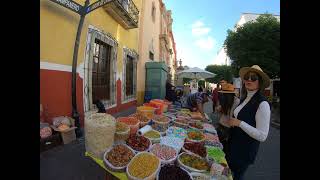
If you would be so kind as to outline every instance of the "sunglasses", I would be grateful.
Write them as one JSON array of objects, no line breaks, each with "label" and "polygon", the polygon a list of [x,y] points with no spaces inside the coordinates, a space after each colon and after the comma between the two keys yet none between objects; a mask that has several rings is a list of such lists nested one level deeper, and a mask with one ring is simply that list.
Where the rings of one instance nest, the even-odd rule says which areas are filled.
[{"label": "sunglasses", "polygon": [[255,81],[259,79],[258,75],[254,74],[248,74],[250,73],[247,74],[243,77],[245,78],[243,79],[248,81],[250,78],[251,81]]}]

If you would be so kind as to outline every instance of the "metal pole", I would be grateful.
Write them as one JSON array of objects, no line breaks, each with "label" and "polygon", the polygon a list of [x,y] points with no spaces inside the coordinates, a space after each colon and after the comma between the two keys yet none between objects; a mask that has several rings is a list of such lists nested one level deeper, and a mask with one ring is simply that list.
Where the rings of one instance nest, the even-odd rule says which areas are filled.
[{"label": "metal pole", "polygon": [[76,80],[77,62],[79,46],[80,42],[81,32],[83,25],[86,13],[85,14],[85,10],[89,4],[90,3],[89,0],[86,0],[85,3],[83,10],[83,11],[81,14],[79,23],[77,31],[75,43],[74,48],[73,58],[72,67],[72,117],[74,118],[75,122],[75,126],[77,127],[76,132],[76,136],[81,138],[82,134],[80,127],[80,117],[77,109],[76,92]]}]

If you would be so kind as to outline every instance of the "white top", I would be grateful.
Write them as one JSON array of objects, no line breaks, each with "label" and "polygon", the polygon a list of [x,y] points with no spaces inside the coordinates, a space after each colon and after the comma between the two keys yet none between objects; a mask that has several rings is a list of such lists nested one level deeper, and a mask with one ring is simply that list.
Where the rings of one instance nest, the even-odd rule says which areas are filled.
[{"label": "white top", "polygon": [[[264,102],[261,102],[257,110],[255,117],[256,123],[256,127],[252,126],[240,119],[238,120],[241,120],[239,127],[244,131],[251,137],[257,140],[262,142],[266,140],[269,130],[270,119],[270,115],[271,113],[269,103],[266,101],[262,101]],[[243,107],[247,104],[252,97],[257,91],[247,91],[247,96],[245,100],[234,110],[234,115],[237,119],[238,114]]]},{"label": "white top", "polygon": [[239,104],[240,103],[240,99],[235,96],[234,98],[234,102],[232,108],[231,108],[229,116],[222,114],[221,115],[219,123],[226,127],[230,127],[231,126],[227,125],[226,121],[227,121],[231,118],[233,113],[235,109]]}]

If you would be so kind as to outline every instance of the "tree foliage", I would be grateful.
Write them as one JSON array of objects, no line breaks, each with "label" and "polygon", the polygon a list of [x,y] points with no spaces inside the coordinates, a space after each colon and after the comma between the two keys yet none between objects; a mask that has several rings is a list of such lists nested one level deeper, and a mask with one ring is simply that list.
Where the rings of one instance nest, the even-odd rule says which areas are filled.
[{"label": "tree foliage", "polygon": [[203,80],[199,80],[198,83],[199,88],[200,86],[205,87],[205,81]]},{"label": "tree foliage", "polygon": [[251,21],[246,23],[242,26],[238,27],[236,31],[228,30],[228,34],[226,39],[224,43],[227,51],[227,55],[232,59],[232,66],[234,75],[238,76],[239,69],[246,66],[259,65],[262,69],[262,70],[268,74],[270,78],[280,77],[280,24],[275,17],[270,14],[263,14],[258,17],[255,22]]},{"label": "tree foliage", "polygon": [[233,78],[231,66],[223,65],[208,65],[205,69],[205,70],[213,73],[217,75],[213,78],[205,79],[211,83],[215,83],[215,84],[219,82],[219,81],[223,79],[229,82],[230,83],[232,82],[232,78]]},{"label": "tree foliage", "polygon": [[183,78],[183,84],[190,83],[190,81],[193,79],[187,78]]}]

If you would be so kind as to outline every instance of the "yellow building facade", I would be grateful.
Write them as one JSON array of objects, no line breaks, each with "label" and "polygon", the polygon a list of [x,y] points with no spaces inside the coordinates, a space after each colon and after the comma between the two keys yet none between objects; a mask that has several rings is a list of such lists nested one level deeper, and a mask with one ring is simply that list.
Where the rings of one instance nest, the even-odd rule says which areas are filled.
[{"label": "yellow building facade", "polygon": [[[143,0],[135,0],[121,1],[114,0],[104,6],[93,11],[86,16],[84,22],[80,39],[77,67],[77,104],[81,119],[83,120],[84,113],[95,108],[93,104],[95,100],[100,97],[108,112],[113,114],[136,104],[137,96],[137,67],[139,63],[139,28],[140,24],[139,17],[141,10]],[[49,0],[40,0],[40,102],[44,107],[49,117],[71,114],[71,75],[73,52],[76,36],[78,24],[80,19],[79,15]],[[85,0],[74,0],[81,5],[84,5]],[[90,1],[91,4],[97,1]]]}]

